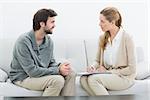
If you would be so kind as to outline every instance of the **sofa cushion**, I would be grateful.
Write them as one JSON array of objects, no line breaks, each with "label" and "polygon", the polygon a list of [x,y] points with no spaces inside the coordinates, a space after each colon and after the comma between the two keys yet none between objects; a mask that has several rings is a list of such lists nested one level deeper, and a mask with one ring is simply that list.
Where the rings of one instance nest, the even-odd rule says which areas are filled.
[{"label": "sofa cushion", "polygon": [[35,91],[26,89],[15,85],[9,82],[2,82],[4,83],[0,82],[0,96],[41,96],[43,92],[41,91]]},{"label": "sofa cushion", "polygon": [[87,38],[86,37],[84,46],[87,52],[86,51],[87,65],[88,66],[90,65],[94,63],[92,62],[95,62],[95,58],[97,53],[98,47],[98,40],[99,42],[98,38]]},{"label": "sofa cushion", "polygon": [[148,63],[144,61],[144,62],[137,63],[137,72],[136,79],[138,80],[145,79],[149,77],[150,77],[150,71],[148,65]]},{"label": "sofa cushion", "polygon": [[16,40],[15,38],[11,38],[7,39],[4,38],[0,39],[0,68],[4,69],[8,74],[10,70],[10,65],[12,58],[14,44]]},{"label": "sofa cushion", "polygon": [[57,62],[64,62],[66,60],[70,62],[71,62],[72,67],[73,67],[72,69],[76,72],[80,72],[85,70],[86,62],[85,52],[84,48],[83,39],[79,38],[53,38],[54,44],[54,56]]},{"label": "sofa cushion", "polygon": [[6,72],[4,70],[0,69],[0,82],[5,82],[7,80],[8,76]]},{"label": "sofa cushion", "polygon": [[77,38],[68,38],[67,41],[66,46],[67,44],[66,48],[67,46],[66,51],[66,57],[71,63],[73,68],[76,72],[80,72],[85,71],[86,61],[85,52],[84,48],[83,39]]},{"label": "sofa cushion", "polygon": [[149,89],[148,90],[149,86],[149,80],[135,80],[134,86],[133,84],[130,88],[124,90],[118,91],[110,91],[108,92],[112,95],[116,95],[116,94],[118,95],[122,94],[120,95],[134,94],[139,94],[140,95],[141,94],[148,93]]}]

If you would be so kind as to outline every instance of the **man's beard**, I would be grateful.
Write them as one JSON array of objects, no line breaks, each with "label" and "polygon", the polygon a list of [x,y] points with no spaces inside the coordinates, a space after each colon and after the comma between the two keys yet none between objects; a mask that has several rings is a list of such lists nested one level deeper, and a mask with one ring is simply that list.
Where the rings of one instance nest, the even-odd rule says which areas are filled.
[{"label": "man's beard", "polygon": [[45,33],[48,34],[53,34],[52,31],[48,30],[45,30]]}]

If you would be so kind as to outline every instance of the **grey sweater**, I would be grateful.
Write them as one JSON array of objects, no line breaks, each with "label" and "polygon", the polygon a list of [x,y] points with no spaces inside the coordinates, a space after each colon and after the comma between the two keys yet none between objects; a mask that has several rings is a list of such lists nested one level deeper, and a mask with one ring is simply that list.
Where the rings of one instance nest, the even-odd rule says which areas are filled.
[{"label": "grey sweater", "polygon": [[11,68],[9,76],[12,82],[19,81],[21,81],[28,77],[42,77],[40,76],[50,75],[59,74],[58,64],[56,63],[54,58],[53,57],[53,43],[51,39],[47,34],[44,38],[44,39],[43,43],[39,46],[38,47],[36,43],[34,31],[30,31],[30,32],[24,34],[19,37],[15,44],[13,52],[13,58],[10,66]]}]

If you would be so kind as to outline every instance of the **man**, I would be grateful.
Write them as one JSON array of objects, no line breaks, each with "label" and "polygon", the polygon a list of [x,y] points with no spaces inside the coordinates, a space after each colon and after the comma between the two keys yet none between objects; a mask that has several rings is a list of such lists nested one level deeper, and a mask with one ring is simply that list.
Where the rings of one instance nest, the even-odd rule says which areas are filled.
[{"label": "man", "polygon": [[19,86],[32,90],[43,91],[43,96],[56,96],[60,95],[65,96],[73,96],[75,92],[75,74],[71,69],[70,63],[66,62],[59,64],[56,63],[54,58],[53,57],[53,43],[51,39],[48,35],[48,34],[52,34],[52,31],[55,26],[55,16],[57,16],[57,13],[51,9],[41,9],[34,15],[33,22],[33,30],[20,36],[16,42],[13,53],[13,59],[11,63],[11,65],[10,78],[13,83]]}]

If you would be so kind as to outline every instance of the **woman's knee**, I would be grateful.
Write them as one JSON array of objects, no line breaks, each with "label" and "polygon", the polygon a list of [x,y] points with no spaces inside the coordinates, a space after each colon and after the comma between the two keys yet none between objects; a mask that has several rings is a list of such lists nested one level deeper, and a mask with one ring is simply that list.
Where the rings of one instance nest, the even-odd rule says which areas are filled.
[{"label": "woman's knee", "polygon": [[93,82],[97,81],[97,76],[95,75],[90,75],[88,78],[88,82]]},{"label": "woman's knee", "polygon": [[85,76],[81,76],[80,79],[80,84],[83,85],[87,82],[87,78],[89,77]]}]

